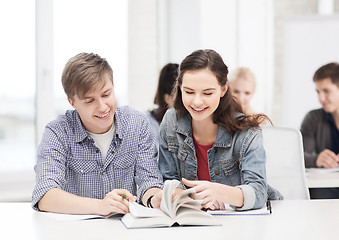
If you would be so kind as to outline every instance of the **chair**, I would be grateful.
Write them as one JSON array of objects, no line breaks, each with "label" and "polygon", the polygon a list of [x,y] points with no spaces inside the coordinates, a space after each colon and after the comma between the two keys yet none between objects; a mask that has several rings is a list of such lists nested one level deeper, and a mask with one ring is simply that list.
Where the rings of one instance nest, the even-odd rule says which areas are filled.
[{"label": "chair", "polygon": [[270,127],[264,126],[266,127],[262,127],[263,137],[263,143],[267,158],[266,165],[267,183],[271,186],[279,191],[283,195],[285,200],[309,200],[310,198],[306,182],[304,160],[302,137],[300,131],[292,128]]}]

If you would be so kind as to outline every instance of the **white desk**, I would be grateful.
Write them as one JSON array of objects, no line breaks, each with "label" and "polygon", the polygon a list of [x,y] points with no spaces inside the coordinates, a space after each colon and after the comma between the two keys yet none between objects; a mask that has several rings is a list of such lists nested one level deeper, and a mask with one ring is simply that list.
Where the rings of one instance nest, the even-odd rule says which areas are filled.
[{"label": "white desk", "polygon": [[339,186],[339,172],[318,173],[316,172],[308,172],[306,169],[306,180],[308,188],[338,188]]},{"label": "white desk", "polygon": [[331,240],[338,239],[339,234],[338,230],[339,216],[339,200],[312,200],[288,201],[272,201],[273,212],[271,215],[253,216],[218,216],[217,219],[224,225],[209,227],[182,227],[143,229],[126,229],[118,219],[102,219],[84,220],[68,222],[58,222],[42,214],[31,209],[30,203],[0,203],[0,211],[1,215],[0,226],[0,235],[1,239],[23,239],[28,240],[35,239],[54,239],[58,240],[79,239],[83,240],[92,239],[98,239],[102,240],[107,239],[121,240],[132,239],[137,240],[144,239],[177,240],[181,239],[186,240],[190,239],[199,240],[216,240],[235,239],[239,240],[246,239],[258,239],[262,240],[269,239],[298,239],[317,240],[322,239]]}]

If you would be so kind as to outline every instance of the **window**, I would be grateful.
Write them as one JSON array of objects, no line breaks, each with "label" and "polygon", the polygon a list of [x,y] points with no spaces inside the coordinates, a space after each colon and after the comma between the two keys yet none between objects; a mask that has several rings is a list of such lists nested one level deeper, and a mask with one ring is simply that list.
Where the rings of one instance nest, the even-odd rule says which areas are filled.
[{"label": "window", "polygon": [[127,104],[127,48],[128,38],[127,13],[128,1],[113,0],[99,0],[95,1],[83,0],[59,0],[54,2],[54,70],[55,74],[54,85],[56,110],[58,114],[63,114],[65,110],[72,108],[67,101],[61,83],[61,79],[62,71],[68,59],[81,52],[94,52],[107,59],[113,70],[113,74],[115,87],[115,93],[120,105]]},{"label": "window", "polygon": [[1,56],[0,60],[1,70],[0,93],[0,150],[1,154],[0,163],[0,172],[17,171],[28,169],[32,169],[35,162],[35,151],[36,147],[35,140],[35,59],[35,0],[18,0],[14,1],[0,1],[0,18],[1,40],[0,48]]},{"label": "window", "polygon": [[2,54],[0,59],[1,69],[0,94],[0,149],[1,153],[0,164],[0,201],[29,201],[34,183],[34,176],[33,167],[36,162],[36,149],[46,123],[52,120],[58,115],[64,113],[66,109],[70,109],[61,85],[61,76],[63,68],[69,58],[81,52],[95,52],[108,60],[113,70],[116,95],[120,105],[127,104],[127,42],[128,27],[127,23],[128,1],[112,0],[100,0],[94,1],[84,0],[17,0],[15,1],[0,1],[0,19],[1,39],[0,49]]}]

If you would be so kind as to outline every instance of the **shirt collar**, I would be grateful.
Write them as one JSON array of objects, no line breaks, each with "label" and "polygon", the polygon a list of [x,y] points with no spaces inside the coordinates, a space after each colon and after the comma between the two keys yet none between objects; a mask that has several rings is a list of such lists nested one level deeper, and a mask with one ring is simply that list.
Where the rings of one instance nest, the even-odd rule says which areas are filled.
[{"label": "shirt collar", "polygon": [[[75,124],[74,129],[75,140],[77,143],[80,142],[84,141],[85,139],[89,137],[89,135],[86,130],[82,123],[82,122],[78,113],[77,110],[73,110],[73,120]],[[117,108],[114,115],[115,121],[114,119],[115,125],[115,132],[117,137],[121,139],[123,138],[124,121],[123,120],[120,109],[118,108]]]}]

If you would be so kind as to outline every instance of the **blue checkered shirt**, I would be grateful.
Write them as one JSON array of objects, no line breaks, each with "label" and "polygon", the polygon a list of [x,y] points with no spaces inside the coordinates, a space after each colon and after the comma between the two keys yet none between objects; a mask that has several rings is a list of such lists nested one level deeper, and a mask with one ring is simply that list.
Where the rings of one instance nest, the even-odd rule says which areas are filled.
[{"label": "blue checkered shirt", "polygon": [[37,204],[47,191],[53,188],[58,188],[79,196],[99,199],[103,199],[107,193],[115,189],[127,189],[133,194],[138,196],[138,200],[141,201],[142,196],[149,188],[156,187],[162,188],[163,184],[162,177],[157,165],[157,155],[156,142],[154,136],[150,131],[150,124],[144,114],[126,106],[124,107],[118,107],[115,113],[115,122],[116,130],[105,161],[103,161],[100,150],[95,146],[94,141],[89,136],[82,124],[77,110],[70,110],[47,125],[43,134],[41,143],[38,148],[38,158],[37,163],[34,168],[36,173],[36,185],[33,191],[32,200],[32,207],[38,211]]}]

